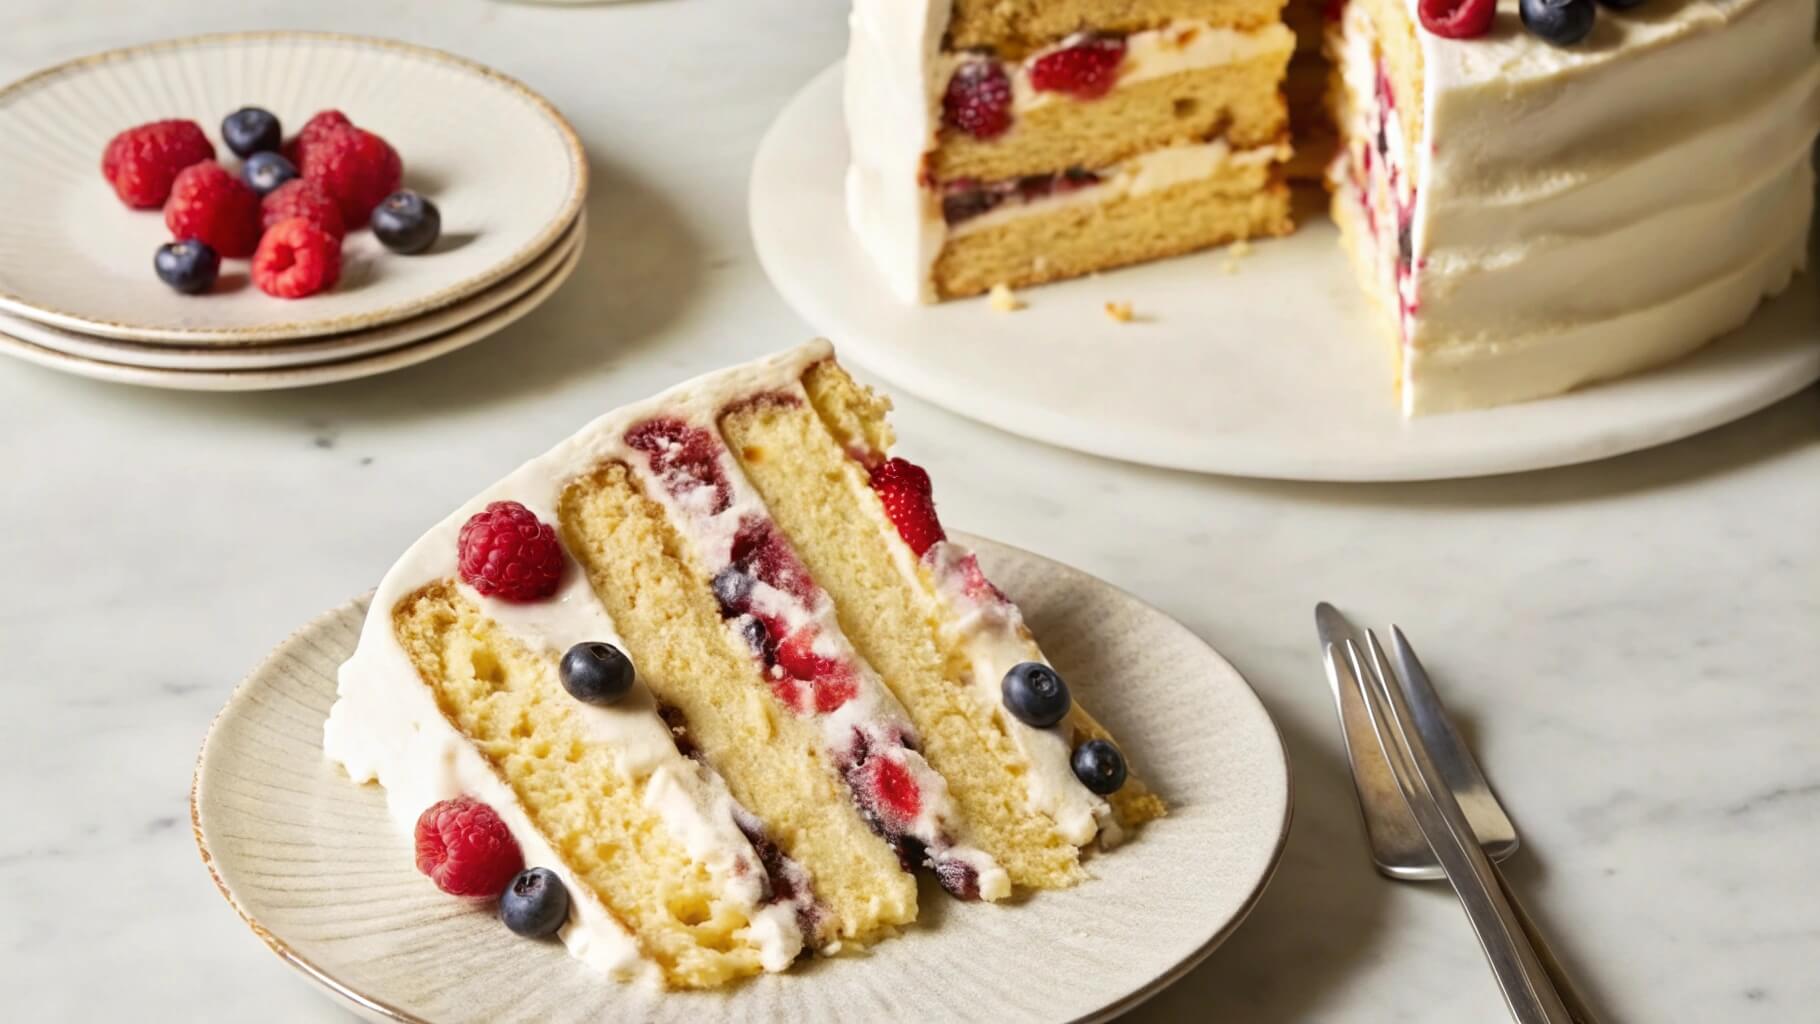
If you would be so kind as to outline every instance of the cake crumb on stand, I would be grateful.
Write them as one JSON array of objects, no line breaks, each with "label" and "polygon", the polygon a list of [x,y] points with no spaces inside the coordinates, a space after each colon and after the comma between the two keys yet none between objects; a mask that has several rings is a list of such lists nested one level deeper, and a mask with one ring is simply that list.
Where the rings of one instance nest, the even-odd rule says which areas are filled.
[{"label": "cake crumb on stand", "polygon": [[1021,300],[1009,286],[1003,283],[992,285],[988,297],[990,308],[996,312],[1005,313],[1015,312],[1025,308],[1026,304]]},{"label": "cake crumb on stand", "polygon": [[1225,257],[1221,265],[1221,271],[1228,275],[1236,274],[1239,269],[1239,261],[1243,259],[1249,254],[1251,247],[1247,239],[1242,238],[1233,242],[1224,249]]},{"label": "cake crumb on stand", "polygon": [[1137,319],[1130,302],[1116,301],[1106,301],[1103,308],[1107,316],[1119,323],[1129,323]]}]

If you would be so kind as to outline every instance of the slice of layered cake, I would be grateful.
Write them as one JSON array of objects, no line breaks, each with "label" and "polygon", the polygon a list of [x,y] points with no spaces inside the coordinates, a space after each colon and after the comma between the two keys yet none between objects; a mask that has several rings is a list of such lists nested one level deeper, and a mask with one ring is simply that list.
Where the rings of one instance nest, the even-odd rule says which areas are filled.
[{"label": "slice of layered cake", "polygon": [[1290,157],[1287,110],[1280,86],[1297,40],[1281,19],[1282,0],[855,0],[846,77],[846,103],[851,153],[847,190],[851,223],[896,292],[908,302],[976,295],[996,285],[1037,284],[1240,239],[1287,233],[1292,226],[1283,163]]},{"label": "slice of layered cake", "polygon": [[1667,362],[1744,323],[1764,296],[1778,293],[1805,263],[1814,203],[1813,143],[1820,126],[1820,57],[1815,48],[1815,0],[1662,0],[1595,13],[1593,2],[1347,0],[1328,28],[1328,53],[1334,63],[1333,113],[1345,144],[1332,169],[1333,211],[1391,340],[1407,414],[1474,408],[1551,395]]},{"label": "slice of layered cake", "polygon": [[704,988],[786,966],[801,953],[874,944],[917,917],[917,869],[960,899],[998,900],[1019,888],[1054,888],[1082,880],[1082,852],[1165,812],[1108,735],[1073,701],[1011,604],[936,519],[928,476],[890,453],[887,402],[849,379],[821,342],[706,377],[602,418],[470,502],[415,544],[383,579],[324,733],[325,752],[356,780],[381,782],[400,825],[416,828],[419,864],[448,892],[495,896],[506,875],[528,864],[499,897],[507,924],[547,922],[582,960],[614,975],[652,975],[669,987]]}]

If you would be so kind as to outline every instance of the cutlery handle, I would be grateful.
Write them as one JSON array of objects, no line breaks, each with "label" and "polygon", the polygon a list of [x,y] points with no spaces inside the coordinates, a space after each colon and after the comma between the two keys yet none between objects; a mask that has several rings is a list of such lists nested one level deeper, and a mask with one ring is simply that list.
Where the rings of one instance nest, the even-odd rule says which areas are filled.
[{"label": "cutlery handle", "polygon": [[1442,779],[1429,753],[1410,728],[1413,716],[1394,673],[1374,635],[1367,633],[1369,656],[1347,641],[1348,658],[1373,720],[1377,738],[1411,812],[1449,880],[1475,932],[1514,1019],[1520,1024],[1571,1024],[1571,1018],[1510,902],[1501,878],[1478,843],[1459,804]]},{"label": "cutlery handle", "polygon": [[1564,966],[1556,956],[1534,920],[1520,901],[1501,870],[1492,862],[1491,868],[1506,901],[1513,911],[1541,966],[1548,976],[1573,1024],[1600,1024]]}]

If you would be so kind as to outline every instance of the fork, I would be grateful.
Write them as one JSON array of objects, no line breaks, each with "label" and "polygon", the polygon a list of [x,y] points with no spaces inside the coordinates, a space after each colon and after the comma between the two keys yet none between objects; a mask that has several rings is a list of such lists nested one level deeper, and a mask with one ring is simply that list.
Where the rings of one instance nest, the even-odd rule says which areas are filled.
[{"label": "fork", "polygon": [[1374,860],[1385,875],[1400,879],[1448,877],[1466,909],[1515,1019],[1522,1022],[1597,1024],[1594,1015],[1493,862],[1516,850],[1516,831],[1449,721],[1408,638],[1392,626],[1395,668],[1372,632],[1361,650],[1344,618],[1328,603],[1317,606],[1317,620]]}]

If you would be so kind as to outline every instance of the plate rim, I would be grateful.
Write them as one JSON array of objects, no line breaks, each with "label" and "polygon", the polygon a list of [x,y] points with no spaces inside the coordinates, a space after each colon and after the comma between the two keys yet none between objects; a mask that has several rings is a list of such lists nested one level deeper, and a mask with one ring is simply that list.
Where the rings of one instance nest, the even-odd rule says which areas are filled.
[{"label": "plate rim", "polygon": [[[1155,614],[1193,640],[1228,670],[1255,704],[1271,731],[1280,760],[1284,789],[1282,816],[1265,867],[1233,915],[1200,945],[1172,967],[1114,1001],[1073,1019],[1069,1024],[1098,1024],[1118,1017],[1154,997],[1198,967],[1248,920],[1281,869],[1295,815],[1296,793],[1293,766],[1281,727],[1251,682],[1219,650],[1178,619],[1126,589],[1090,573],[1024,548],[961,531],[953,531],[955,537],[969,546],[981,542],[1044,565],[1080,575]],[[369,607],[375,589],[318,613],[294,629],[242,677],[210,720],[194,762],[189,798],[192,835],[202,861],[218,891],[244,925],[281,961],[293,967],[336,999],[361,1012],[404,1024],[434,1024],[340,980],[262,925],[237,899],[217,868],[202,823],[201,800],[205,763],[227,713],[243,703],[268,664],[307,634],[346,613]]]},{"label": "plate rim", "polygon": [[[1820,381],[1820,332],[1776,378],[1728,390],[1722,399],[1705,404],[1697,415],[1644,422],[1601,423],[1573,443],[1558,438],[1520,450],[1435,450],[1410,458],[1382,456],[1364,461],[1339,461],[1309,450],[1292,460],[1273,450],[1227,445],[1215,450],[1167,437],[1151,439],[1156,446],[1116,444],[1081,426],[1065,412],[1024,401],[1002,400],[997,405],[955,400],[951,383],[893,345],[873,343],[865,330],[847,330],[854,318],[828,314],[828,306],[810,284],[777,269],[788,264],[777,241],[775,188],[760,188],[779,175],[773,166],[801,147],[803,135],[785,132],[789,121],[813,104],[816,123],[833,124],[845,143],[845,130],[837,111],[846,59],[838,58],[808,77],[780,108],[757,144],[747,180],[747,230],[767,279],[786,304],[817,331],[835,337],[845,357],[928,404],[997,430],[1052,447],[1124,463],[1205,475],[1316,483],[1393,483],[1469,479],[1581,465],[1677,442],[1726,425],[1787,399]],[[1781,296],[1762,299],[1744,325],[1669,363],[1555,396],[1483,410],[1402,419],[1402,425],[1442,423],[1451,417],[1494,414],[1522,407],[1547,411],[1553,402],[1573,400],[1606,387],[1623,387],[1650,375],[1690,363],[1721,349],[1730,337],[1757,322],[1770,302],[1788,298],[1797,286],[1820,290],[1820,264],[1811,264]],[[831,101],[837,109],[833,120],[820,116],[822,105]],[[855,252],[867,272],[876,273],[867,254]],[[1105,273],[1141,272],[1145,265],[1112,269]],[[1820,246],[1820,223],[1818,219],[1809,246]],[[846,225],[844,195],[838,201],[841,225]]]},{"label": "plate rim", "polygon": [[[235,343],[188,346],[145,344],[83,334],[0,311],[0,336],[73,359],[156,372],[201,373],[279,372],[378,356],[437,338],[489,316],[536,289],[561,268],[583,244],[587,229],[585,211],[549,248],[535,256],[525,267],[491,286],[448,305],[406,319],[354,331],[281,342]],[[92,344],[115,348],[143,350],[146,356],[195,359],[196,365],[177,366],[121,361],[63,347],[67,344]],[[23,334],[17,329],[21,326],[78,337],[74,341],[51,344]],[[432,317],[449,317],[442,325],[426,329],[415,322]],[[305,351],[310,358],[284,358]],[[506,290],[517,287],[516,294],[500,297]],[[206,365],[219,360],[229,365]],[[375,340],[373,335],[395,335]]]},{"label": "plate rim", "polygon": [[111,384],[201,393],[242,393],[322,386],[371,377],[418,365],[485,340],[528,315],[555,293],[579,267],[585,248],[585,234],[577,237],[576,248],[543,279],[518,297],[489,312],[418,341],[347,359],[266,369],[169,370],[130,366],[76,356],[39,346],[0,331],[0,354],[52,371]]},{"label": "plate rim", "polygon": [[112,48],[58,62],[0,86],[0,109],[59,76],[150,54],[227,43],[293,40],[351,44],[383,51],[387,50],[456,67],[515,94],[541,113],[555,129],[574,169],[574,182],[560,209],[530,241],[501,261],[473,275],[420,296],[377,310],[317,320],[287,321],[231,328],[174,328],[129,324],[38,306],[0,286],[0,310],[49,325],[116,340],[183,343],[215,341],[237,342],[295,340],[374,327],[446,306],[509,276],[555,242],[583,208],[590,187],[590,169],[585,146],[571,123],[552,102],[520,80],[477,61],[434,47],[385,37],[324,30],[269,29],[201,33]]}]

